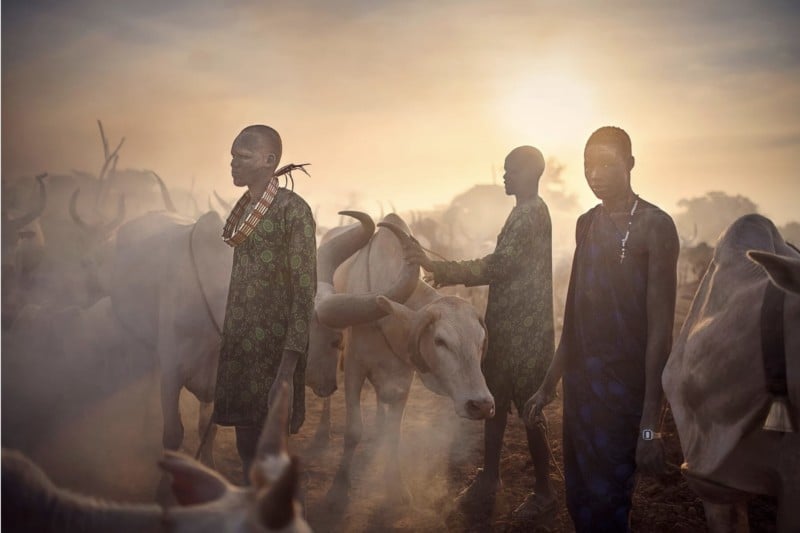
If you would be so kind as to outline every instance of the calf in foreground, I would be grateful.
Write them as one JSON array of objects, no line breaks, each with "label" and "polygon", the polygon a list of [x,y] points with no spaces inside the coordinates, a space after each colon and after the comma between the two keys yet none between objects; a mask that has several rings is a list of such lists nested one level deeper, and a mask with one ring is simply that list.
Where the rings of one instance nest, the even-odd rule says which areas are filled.
[{"label": "calf in foreground", "polygon": [[234,486],[217,473],[187,456],[167,451],[160,463],[161,468],[172,476],[172,490],[180,506],[163,508],[153,504],[112,503],[82,496],[55,486],[37,466],[19,452],[4,449],[2,453],[2,525],[4,531],[69,532],[92,533],[96,532],[211,533],[311,532],[310,528],[303,518],[297,495],[298,460],[289,456],[287,448],[288,424],[288,388],[284,385],[275,407],[270,413],[261,435],[256,458],[249,472],[251,486],[246,488]]}]

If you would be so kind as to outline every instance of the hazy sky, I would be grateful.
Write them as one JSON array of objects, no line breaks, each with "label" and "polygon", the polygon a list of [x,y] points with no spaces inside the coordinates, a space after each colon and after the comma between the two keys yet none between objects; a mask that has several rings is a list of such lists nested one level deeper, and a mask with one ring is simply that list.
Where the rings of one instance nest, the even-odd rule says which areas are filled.
[{"label": "hazy sky", "polygon": [[357,201],[368,208],[391,199],[400,210],[446,202],[473,184],[492,182],[492,167],[501,168],[505,154],[516,145],[531,144],[566,165],[565,183],[587,209],[596,202],[583,179],[582,152],[586,137],[600,125],[617,124],[630,132],[637,163],[633,176],[634,190],[673,213],[678,200],[716,190],[746,195],[779,224],[799,219],[800,173],[800,4],[794,1],[634,2],[308,1],[264,2],[76,0],[2,1],[2,172],[6,176],[84,169],[97,172],[103,160],[95,119],[101,118],[112,143],[126,136],[119,167],[151,168],[176,186],[195,177],[199,187],[235,196],[228,169],[230,142],[244,125],[264,122],[277,128],[284,138],[284,162],[311,162],[312,178],[297,177],[297,191],[328,214]]}]

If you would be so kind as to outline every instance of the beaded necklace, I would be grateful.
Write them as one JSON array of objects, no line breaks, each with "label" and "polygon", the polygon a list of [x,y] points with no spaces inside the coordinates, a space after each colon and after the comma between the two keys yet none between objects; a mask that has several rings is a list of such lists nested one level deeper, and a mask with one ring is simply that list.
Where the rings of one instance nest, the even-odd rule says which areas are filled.
[{"label": "beaded necklace", "polygon": [[628,239],[630,235],[630,228],[631,230],[633,216],[638,206],[639,198],[636,194],[636,199],[630,212],[629,219],[624,237],[622,237],[621,242],[620,260],[620,264],[622,264],[626,255],[626,247]]},{"label": "beaded necklace", "polygon": [[286,186],[291,179],[293,190],[294,182],[291,172],[298,169],[309,175],[304,167],[310,164],[289,164],[277,170],[268,183],[262,196],[258,199],[253,199],[247,190],[235,205],[227,220],[223,229],[223,240],[232,247],[239,245],[247,239],[267,212],[276,196],[278,191],[278,176],[286,176]]},{"label": "beaded necklace", "polygon": [[223,229],[223,240],[233,248],[245,241],[254,230],[271,205],[278,191],[278,182],[277,177],[273,177],[269,182],[264,192],[252,208],[248,209],[251,199],[250,192],[246,191],[237,203],[229,216]]}]

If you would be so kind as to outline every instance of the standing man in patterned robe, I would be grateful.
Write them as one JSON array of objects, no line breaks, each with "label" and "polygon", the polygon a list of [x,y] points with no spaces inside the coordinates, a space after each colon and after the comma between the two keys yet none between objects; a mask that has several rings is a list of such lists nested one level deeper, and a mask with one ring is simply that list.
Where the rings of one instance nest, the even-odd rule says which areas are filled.
[{"label": "standing man in patterned robe", "polygon": [[[535,147],[523,146],[515,149],[506,157],[504,178],[506,194],[516,196],[516,204],[499,235],[495,251],[486,257],[468,261],[431,261],[421,248],[407,250],[407,260],[419,264],[433,275],[434,284],[438,286],[462,283],[468,286],[489,285],[489,296],[485,320],[489,339],[488,350],[482,368],[488,386],[496,402],[496,415],[485,422],[484,468],[458,498],[461,507],[492,504],[497,489],[501,486],[500,461],[503,437],[512,402],[521,416],[525,402],[540,385],[553,356],[554,346],[551,241],[551,223],[548,208],[538,194],[539,181],[545,166],[542,154]],[[535,490],[515,512],[515,519],[528,520],[552,511],[557,503],[549,478],[550,452],[546,437],[546,428],[543,422],[527,429],[528,444],[536,475]]]},{"label": "standing man in patterned robe", "polygon": [[529,421],[534,419],[554,397],[556,385],[563,374],[563,449],[567,505],[577,532],[629,532],[629,516],[636,471],[656,475],[664,470],[664,450],[658,434],[663,403],[661,376],[671,348],[679,243],[676,229],[670,215],[633,193],[629,179],[634,163],[629,135],[618,127],[603,127],[591,134],[584,151],[585,176],[592,191],[602,203],[580,216],[577,222],[577,241],[566,305],[562,339],[543,384],[526,406]]},{"label": "standing man in patterned robe", "polygon": [[316,282],[316,258],[315,223],[310,208],[302,198],[292,191],[278,186],[278,177],[297,167],[289,164],[276,172],[282,151],[282,142],[277,132],[268,126],[256,125],[247,127],[236,137],[231,150],[231,169],[234,185],[249,188],[237,203],[227,221],[223,233],[224,241],[235,247],[229,293],[224,324],[215,395],[214,422],[221,425],[235,426],[237,449],[242,460],[245,480],[255,453],[260,431],[269,409],[283,382],[288,383],[292,395],[291,432],[296,434],[304,420],[304,377],[310,326],[314,305]]}]

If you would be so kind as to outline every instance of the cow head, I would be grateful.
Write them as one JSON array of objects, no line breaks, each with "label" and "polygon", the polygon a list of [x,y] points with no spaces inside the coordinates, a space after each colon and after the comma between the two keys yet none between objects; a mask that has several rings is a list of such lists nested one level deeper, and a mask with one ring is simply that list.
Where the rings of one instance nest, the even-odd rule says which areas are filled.
[{"label": "cow head", "polygon": [[387,338],[392,339],[407,339],[407,346],[393,350],[402,358],[415,367],[424,384],[433,391],[452,398],[457,415],[471,419],[484,419],[494,417],[495,407],[494,400],[487,387],[481,369],[481,362],[487,351],[488,337],[485,324],[475,308],[462,298],[449,296],[439,298],[418,310],[413,310],[404,305],[390,300],[383,296],[375,298],[379,306],[396,319],[385,325]]},{"label": "cow head", "polygon": [[80,246],[81,257],[80,263],[89,297],[93,299],[106,292],[100,273],[101,266],[108,260],[113,248],[109,241],[112,235],[125,219],[126,215],[125,196],[118,197],[116,213],[113,219],[107,222],[97,222],[92,224],[85,222],[78,212],[77,206],[80,193],[79,187],[71,196],[69,206],[69,213],[76,226],[81,229]]},{"label": "cow head", "polygon": [[[14,276],[27,275],[19,268],[31,268],[36,265],[28,265],[26,259],[17,253],[22,249],[28,254],[36,255],[41,254],[44,243],[41,235],[41,231],[36,222],[39,216],[43,213],[46,206],[47,192],[43,181],[47,174],[36,176],[39,192],[35,202],[25,213],[16,217],[12,217],[9,212],[13,205],[3,205],[1,226],[2,232],[2,252],[3,280],[7,283],[11,282]],[[7,192],[4,187],[4,195],[14,196],[11,191]],[[9,204],[14,204],[12,200]]]},{"label": "cow head", "polygon": [[302,516],[302,509],[298,499],[298,460],[289,456],[287,443],[288,433],[289,400],[288,387],[284,385],[270,412],[258,443],[256,459],[251,466],[249,474],[251,486],[247,488],[234,487],[218,473],[181,454],[168,452],[159,465],[172,476],[172,490],[181,507],[168,510],[167,515],[177,533],[186,532],[208,531],[254,533],[278,531],[285,532],[311,532],[310,528]]},{"label": "cow head", "polygon": [[[415,311],[400,303],[404,301],[384,296],[376,297],[376,304],[387,313],[391,313],[395,319],[383,325],[384,331],[396,354],[414,366],[423,382],[429,389],[452,398],[457,413],[466,418],[477,419],[492,418],[495,408],[494,400],[486,385],[480,366],[488,346],[488,336],[484,321],[475,308],[464,299],[456,297],[444,297],[436,298],[420,309]],[[392,223],[384,221],[378,226],[387,227],[398,239],[404,248],[410,245],[411,238],[403,229]],[[407,339],[406,345],[402,346],[398,339]]]},{"label": "cow head", "polygon": [[252,484],[246,488],[234,486],[219,474],[187,456],[172,452],[166,453],[159,466],[172,476],[172,489],[179,505],[162,509],[155,505],[101,502],[95,499],[83,497],[56,487],[35,464],[18,452],[2,450],[3,525],[12,530],[60,531],[76,529],[70,526],[80,525],[80,530],[89,532],[112,531],[169,531],[177,533],[246,533],[289,532],[304,533],[312,531],[303,517],[297,493],[298,481],[298,461],[287,452],[289,395],[285,384],[269,414],[260,439],[257,455],[249,473]]},{"label": "cow head", "polygon": [[789,293],[800,294],[800,258],[784,256],[762,251],[751,250],[746,253],[750,259],[763,267],[770,279],[776,286]]},{"label": "cow head", "polygon": [[[783,296],[784,302],[781,306],[785,315],[784,319],[793,323],[800,317],[800,300],[795,296],[800,295],[800,256],[786,256],[758,250],[749,250],[747,254],[748,258],[763,267],[771,282],[779,289],[787,294]],[[793,421],[792,411],[796,412],[797,406],[791,406],[788,397],[778,397],[774,397],[763,428],[785,432],[793,432],[797,430]],[[800,352],[800,339],[791,332],[784,332],[785,357],[790,354]],[[775,350],[764,350],[764,358],[775,357]]]},{"label": "cow head", "polygon": [[326,300],[334,296],[333,277],[335,270],[350,256],[368,243],[374,232],[375,226],[370,216],[360,212],[342,211],[339,215],[347,215],[357,219],[357,224],[331,230],[323,239],[317,253],[317,276],[318,282],[315,300],[315,308],[310,331],[308,360],[306,372],[306,383],[318,397],[329,397],[337,388],[337,372],[338,362],[344,347],[344,327],[328,324],[320,320],[319,311]]}]

